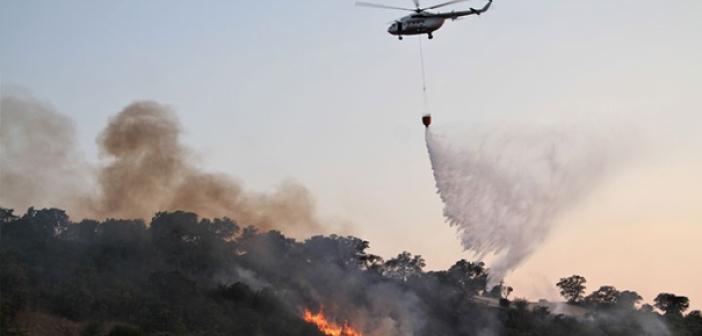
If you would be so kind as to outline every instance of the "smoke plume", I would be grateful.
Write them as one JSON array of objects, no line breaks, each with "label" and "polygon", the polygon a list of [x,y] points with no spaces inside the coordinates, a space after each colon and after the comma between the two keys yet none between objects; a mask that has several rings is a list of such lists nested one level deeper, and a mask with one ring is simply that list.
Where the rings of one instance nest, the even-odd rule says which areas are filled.
[{"label": "smoke plume", "polygon": [[0,98],[0,204],[19,209],[35,206],[42,207],[51,206],[74,208],[79,204],[78,199],[88,191],[90,183],[88,166],[81,159],[74,142],[74,125],[70,119],[57,113],[50,107],[30,97],[15,95]]},{"label": "smoke plume", "polygon": [[467,135],[438,135],[430,127],[426,134],[426,140],[439,196],[445,205],[444,214],[446,221],[457,228],[463,249],[475,252],[481,259],[490,254],[496,254],[495,260],[491,263],[490,286],[495,285],[530,255],[547,236],[558,216],[590,191],[611,161],[611,150],[606,149],[605,142],[584,134],[573,132],[514,130],[474,130]]},{"label": "smoke plume", "polygon": [[3,191],[0,200],[4,206],[19,208],[31,206],[60,206],[79,216],[103,218],[111,217],[148,219],[157,211],[187,210],[209,217],[230,217],[245,225],[252,225],[262,229],[283,229],[294,237],[322,231],[315,214],[314,202],[307,189],[291,181],[284,182],[271,194],[251,193],[227,175],[204,172],[198,168],[195,156],[180,142],[181,125],[173,112],[163,105],[146,101],[132,103],[113,117],[98,138],[99,148],[105,163],[93,170],[83,169],[88,165],[76,154],[72,121],[29,98],[7,97],[2,100],[2,124],[0,142],[2,146],[0,179]]}]

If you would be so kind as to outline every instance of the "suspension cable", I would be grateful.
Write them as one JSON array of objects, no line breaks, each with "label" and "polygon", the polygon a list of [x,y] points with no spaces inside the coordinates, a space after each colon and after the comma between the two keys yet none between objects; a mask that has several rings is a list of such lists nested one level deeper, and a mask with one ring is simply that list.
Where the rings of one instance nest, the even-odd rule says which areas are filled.
[{"label": "suspension cable", "polygon": [[425,67],[424,56],[422,43],[422,39],[420,36],[419,41],[420,67],[421,67],[422,90],[423,98],[423,104],[424,114],[430,114],[428,97],[427,88],[426,74]]}]

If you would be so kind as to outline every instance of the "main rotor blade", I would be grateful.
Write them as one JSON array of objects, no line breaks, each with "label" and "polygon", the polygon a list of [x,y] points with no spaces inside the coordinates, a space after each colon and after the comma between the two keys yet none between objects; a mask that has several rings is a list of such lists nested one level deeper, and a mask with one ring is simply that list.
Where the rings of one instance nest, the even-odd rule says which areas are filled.
[{"label": "main rotor blade", "polygon": [[430,7],[424,8],[427,9],[434,9],[457,3],[469,1],[471,0],[453,0],[451,1],[450,1],[436,5]]},{"label": "main rotor blade", "polygon": [[416,11],[413,9],[405,8],[389,6],[378,4],[359,1],[358,0],[355,4],[358,6],[367,7],[377,8],[390,9],[400,10],[409,11]]},{"label": "main rotor blade", "polygon": [[419,0],[412,0],[414,4],[416,9],[420,9],[420,4]]}]

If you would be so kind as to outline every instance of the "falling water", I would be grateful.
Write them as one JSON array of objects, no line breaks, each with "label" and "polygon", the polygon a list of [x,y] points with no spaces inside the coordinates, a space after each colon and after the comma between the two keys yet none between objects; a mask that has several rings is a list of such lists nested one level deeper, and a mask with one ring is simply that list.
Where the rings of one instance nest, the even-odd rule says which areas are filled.
[{"label": "falling water", "polygon": [[426,142],[435,178],[437,191],[445,206],[443,212],[446,222],[455,227],[464,249],[475,253],[480,258],[494,254],[495,258],[491,263],[491,285],[496,284],[521,263],[542,243],[562,212],[580,200],[591,190],[602,175],[609,160],[603,141],[594,140],[592,136],[570,132],[547,130],[509,129],[477,129],[453,135],[436,132],[433,126],[426,130]]}]

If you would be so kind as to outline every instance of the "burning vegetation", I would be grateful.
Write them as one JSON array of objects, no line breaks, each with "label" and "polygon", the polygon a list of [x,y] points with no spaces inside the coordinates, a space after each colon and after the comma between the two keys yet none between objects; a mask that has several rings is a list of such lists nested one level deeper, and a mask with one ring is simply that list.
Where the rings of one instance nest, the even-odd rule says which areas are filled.
[{"label": "burning vegetation", "polygon": [[316,314],[307,309],[304,310],[303,318],[305,321],[314,325],[325,335],[332,336],[362,336],[362,333],[355,330],[350,326],[348,322],[344,322],[343,324],[339,324],[329,321],[322,311],[318,312]]}]

